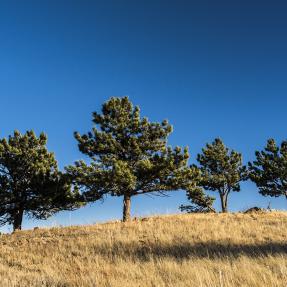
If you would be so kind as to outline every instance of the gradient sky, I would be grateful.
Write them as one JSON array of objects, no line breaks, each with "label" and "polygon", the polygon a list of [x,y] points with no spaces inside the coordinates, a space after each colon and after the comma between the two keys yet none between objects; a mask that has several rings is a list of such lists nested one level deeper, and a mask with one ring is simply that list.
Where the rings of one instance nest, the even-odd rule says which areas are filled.
[{"label": "gradient sky", "polygon": [[[32,128],[38,133],[43,130],[49,135],[48,148],[56,153],[60,168],[84,157],[78,151],[73,131],[86,132],[92,127],[91,112],[100,110],[102,103],[111,97],[128,95],[133,102],[141,107],[142,115],[148,116],[153,122],[168,119],[174,126],[174,132],[170,139],[170,145],[190,146],[191,162],[195,160],[197,154],[206,143],[220,136],[228,146],[243,153],[245,163],[254,158],[254,151],[263,147],[269,137],[274,137],[278,142],[287,138],[286,114],[287,96],[287,5],[285,1],[230,0],[222,1],[146,0],[142,1],[112,0],[93,1],[83,0],[0,1],[0,77],[1,121],[0,137],[7,137],[15,128],[23,132]],[[46,221],[25,220],[23,227],[86,224],[122,217],[122,198],[109,198],[103,203],[98,203],[74,212],[62,212]],[[135,198],[132,203],[132,215],[178,212],[179,204],[187,203],[184,192],[174,192],[167,198],[143,196]],[[264,198],[258,194],[256,186],[248,182],[242,185],[242,192],[232,194],[230,198],[230,210],[235,211],[256,205],[266,207],[270,201],[272,208],[286,209],[286,199]],[[3,231],[12,229],[5,227]]]}]

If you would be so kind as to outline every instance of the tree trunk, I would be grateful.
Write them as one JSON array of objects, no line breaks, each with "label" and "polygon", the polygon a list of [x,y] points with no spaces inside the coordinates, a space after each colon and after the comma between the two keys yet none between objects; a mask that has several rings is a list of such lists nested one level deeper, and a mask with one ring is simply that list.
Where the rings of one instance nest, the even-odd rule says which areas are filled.
[{"label": "tree trunk", "polygon": [[129,195],[124,195],[123,206],[123,222],[126,222],[131,220],[130,209],[131,211],[131,196]]},{"label": "tree trunk", "polygon": [[13,222],[13,231],[20,230],[21,230],[22,226],[23,216],[24,210],[20,209],[16,211],[14,215]]},{"label": "tree trunk", "polygon": [[228,212],[227,205],[227,194],[220,194],[221,204],[222,209],[222,213],[226,213]]}]

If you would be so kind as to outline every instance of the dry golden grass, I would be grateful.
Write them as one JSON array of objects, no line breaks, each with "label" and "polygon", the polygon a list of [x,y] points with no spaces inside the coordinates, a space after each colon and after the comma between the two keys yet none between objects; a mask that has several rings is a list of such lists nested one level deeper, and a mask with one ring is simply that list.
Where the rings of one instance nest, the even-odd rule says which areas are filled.
[{"label": "dry golden grass", "polygon": [[0,250],[0,269],[1,287],[26,286],[116,286],[120,287],[155,286],[185,287],[190,286],[198,287],[203,286],[214,287],[253,286],[264,287],[287,286],[287,250],[286,241],[287,213],[250,214],[208,214],[180,215],[157,217],[126,223],[117,222],[90,226],[48,229],[18,232],[12,235],[2,235]]}]

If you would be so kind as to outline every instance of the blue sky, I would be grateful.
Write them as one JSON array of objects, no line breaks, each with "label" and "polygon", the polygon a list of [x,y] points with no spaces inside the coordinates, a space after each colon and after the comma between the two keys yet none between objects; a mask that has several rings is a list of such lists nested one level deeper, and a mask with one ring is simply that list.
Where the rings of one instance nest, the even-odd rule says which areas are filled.
[{"label": "blue sky", "polygon": [[[196,155],[206,143],[219,136],[231,147],[243,153],[245,163],[254,158],[254,151],[263,147],[267,139],[273,137],[278,141],[286,139],[287,69],[287,4],[283,1],[171,1],[167,0],[139,1],[116,0],[94,1],[85,0],[77,1],[52,0],[34,1],[0,1],[0,77],[1,121],[0,137],[8,136],[15,129],[22,131],[33,129],[38,133],[44,130],[49,136],[48,148],[55,152],[61,168],[83,157],[78,151],[73,131],[87,132],[91,127],[91,112],[101,109],[101,104],[112,96],[128,95],[135,104],[140,105],[143,115],[154,121],[159,121],[167,118],[174,126],[174,132],[170,139],[170,145],[190,146],[191,162],[195,160]],[[98,203],[72,213],[63,212],[47,221],[39,222],[25,220],[24,227],[93,223],[121,217],[122,199],[109,198],[103,203]],[[149,197],[145,196],[135,198],[132,203],[132,213],[136,215],[177,212],[179,205],[186,202],[184,192],[174,192],[167,198]],[[256,205],[266,207],[270,200],[273,208],[286,208],[286,200],[261,197],[252,183],[243,183],[241,193],[232,194],[230,200],[230,210],[237,210]]]}]

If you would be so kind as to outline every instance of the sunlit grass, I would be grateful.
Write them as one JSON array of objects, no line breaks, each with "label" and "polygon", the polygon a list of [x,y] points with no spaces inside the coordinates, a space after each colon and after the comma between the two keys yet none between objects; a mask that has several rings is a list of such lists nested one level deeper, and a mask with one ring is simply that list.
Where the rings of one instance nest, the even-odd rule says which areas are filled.
[{"label": "sunlit grass", "polygon": [[287,277],[287,213],[276,213],[248,214],[202,214],[153,217],[146,220],[139,220],[128,223],[114,222],[90,226],[45,229],[18,232],[12,235],[2,235],[0,250],[0,270],[1,286],[122,286],[127,287],[144,286],[192,286],[196,287],[203,286],[213,287],[250,286],[279,286],[286,287]]}]

